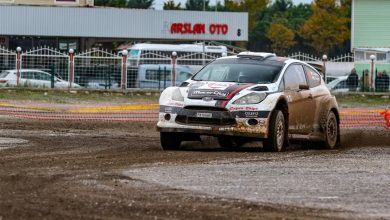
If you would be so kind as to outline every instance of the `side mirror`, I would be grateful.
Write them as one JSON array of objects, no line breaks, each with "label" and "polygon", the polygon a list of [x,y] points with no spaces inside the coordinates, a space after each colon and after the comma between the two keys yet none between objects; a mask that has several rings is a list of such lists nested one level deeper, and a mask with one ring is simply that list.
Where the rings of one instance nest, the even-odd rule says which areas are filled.
[{"label": "side mirror", "polygon": [[303,84],[299,85],[299,90],[309,90],[310,87],[307,85],[301,85]]}]

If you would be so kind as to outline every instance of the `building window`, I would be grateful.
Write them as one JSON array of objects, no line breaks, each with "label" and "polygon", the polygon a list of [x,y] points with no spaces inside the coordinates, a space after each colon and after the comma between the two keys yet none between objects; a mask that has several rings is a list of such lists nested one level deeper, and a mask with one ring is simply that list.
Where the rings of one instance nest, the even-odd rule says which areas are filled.
[{"label": "building window", "polygon": [[59,4],[70,5],[78,4],[79,2],[79,0],[54,0],[55,2],[55,4]]},{"label": "building window", "polygon": [[68,49],[73,49],[74,51],[78,51],[78,44],[79,46],[78,40],[74,39],[60,39],[59,42],[59,50],[66,53],[70,50]]},{"label": "building window", "polygon": [[356,51],[355,54],[355,61],[364,61],[365,60],[365,56],[364,51]]},{"label": "building window", "polygon": [[382,52],[366,51],[355,51],[355,61],[363,61],[365,62],[370,61],[370,57],[371,55],[375,55],[376,59],[376,61],[385,61],[387,60],[387,56],[386,52]]}]

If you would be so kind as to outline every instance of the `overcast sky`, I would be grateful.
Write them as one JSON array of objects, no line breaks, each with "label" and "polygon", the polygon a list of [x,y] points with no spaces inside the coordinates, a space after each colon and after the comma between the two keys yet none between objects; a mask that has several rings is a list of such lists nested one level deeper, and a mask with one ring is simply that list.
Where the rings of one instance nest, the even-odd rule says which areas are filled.
[{"label": "overcast sky", "polygon": [[[156,9],[160,9],[158,10],[162,9],[163,5],[163,3],[167,0],[155,0],[154,6],[152,6]],[[309,3],[313,1],[311,0],[292,0],[295,4],[304,3]],[[223,2],[223,0],[210,0],[210,5],[215,5],[215,3],[219,1],[219,2]],[[184,6],[186,1],[187,0],[175,0],[176,3],[181,2],[182,6]],[[198,0],[201,1],[203,0]]]}]

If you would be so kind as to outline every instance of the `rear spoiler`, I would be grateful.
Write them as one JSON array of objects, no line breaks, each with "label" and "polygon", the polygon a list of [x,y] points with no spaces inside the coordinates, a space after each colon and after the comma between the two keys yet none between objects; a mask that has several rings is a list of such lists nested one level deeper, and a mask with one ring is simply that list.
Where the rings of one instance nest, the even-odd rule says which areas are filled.
[{"label": "rear spoiler", "polygon": [[311,65],[313,67],[323,76],[324,75],[323,72],[323,65],[317,63],[313,63],[307,62],[307,64]]}]

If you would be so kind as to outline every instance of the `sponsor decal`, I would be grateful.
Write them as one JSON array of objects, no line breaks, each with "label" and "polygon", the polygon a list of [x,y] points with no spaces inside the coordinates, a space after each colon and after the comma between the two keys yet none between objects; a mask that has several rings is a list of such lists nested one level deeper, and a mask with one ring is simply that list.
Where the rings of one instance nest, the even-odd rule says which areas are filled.
[{"label": "sponsor decal", "polygon": [[170,106],[184,107],[184,103],[171,101],[167,104]]},{"label": "sponsor decal", "polygon": [[220,89],[224,90],[229,87],[235,85],[235,83],[221,83],[211,82],[207,84],[208,87],[214,89]]},{"label": "sponsor decal", "polygon": [[189,95],[190,98],[201,98],[205,97],[220,98],[226,98],[224,97],[228,96],[229,92],[225,91],[215,90],[202,90],[199,89],[195,90],[190,90]]},{"label": "sponsor decal", "polygon": [[258,108],[254,107],[247,106],[243,107],[244,106],[241,106],[237,107],[231,107],[230,106],[229,111],[258,111]]},{"label": "sponsor decal", "polygon": [[173,34],[189,34],[196,35],[194,34],[201,35],[209,34],[214,35],[227,35],[229,30],[229,28],[227,24],[214,24],[214,23],[207,25],[203,23],[194,23],[196,24],[190,23],[172,23],[170,28],[170,32]]},{"label": "sponsor decal", "polygon": [[267,118],[270,112],[271,111],[236,111],[238,112],[233,112],[236,118]]},{"label": "sponsor decal", "polygon": [[208,101],[212,101],[215,100],[211,97],[203,97],[202,100],[208,102]]},{"label": "sponsor decal", "polygon": [[202,113],[198,112],[197,114],[196,112],[196,117],[201,118],[212,118],[213,114],[212,116],[212,113]]},{"label": "sponsor decal", "polygon": [[254,111],[250,111],[248,112],[244,112],[246,118],[247,116],[247,118],[258,117],[259,116],[259,112]]}]

